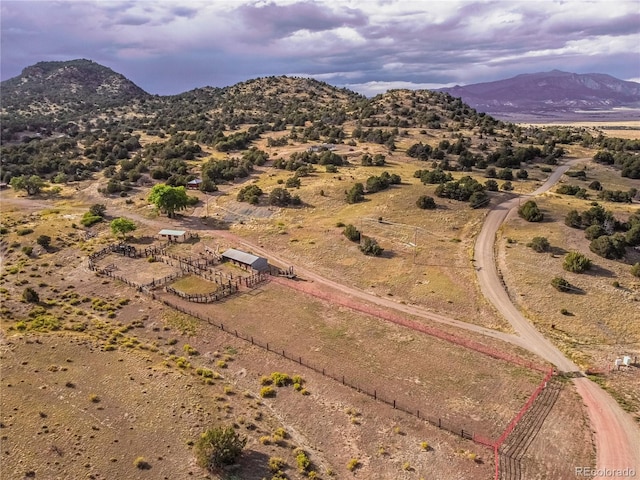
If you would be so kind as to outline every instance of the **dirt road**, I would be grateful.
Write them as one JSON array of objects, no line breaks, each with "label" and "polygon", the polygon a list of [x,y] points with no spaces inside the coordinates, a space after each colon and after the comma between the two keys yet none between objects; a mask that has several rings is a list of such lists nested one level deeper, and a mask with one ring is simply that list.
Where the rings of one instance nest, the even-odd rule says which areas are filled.
[{"label": "dirt road", "polygon": [[484,295],[510,323],[521,339],[525,341],[528,349],[554,364],[560,371],[576,371],[580,369],[569,360],[526,319],[512,302],[507,293],[498,274],[494,254],[494,246],[497,231],[511,212],[515,211],[520,204],[529,197],[543,193],[553,186],[568,169],[579,160],[574,160],[556,169],[543,185],[530,195],[521,197],[514,197],[494,207],[487,215],[475,245],[474,258],[479,284]]},{"label": "dirt road", "polygon": [[[510,299],[498,274],[494,254],[496,234],[502,223],[515,212],[520,203],[529,196],[512,198],[500,204],[492,209],[487,216],[475,245],[474,259],[480,286],[484,295],[510,323],[521,339],[525,340],[529,349],[554,364],[560,371],[578,371],[578,367],[568,359],[524,317]],[[640,472],[640,428],[612,397],[596,384],[585,377],[574,378],[574,383],[586,406],[596,441],[597,469],[603,473],[600,477],[613,478],[629,478],[622,473],[618,475],[615,471],[634,468],[636,473]],[[538,195],[545,192],[557,182],[563,173],[580,160],[573,160],[555,170],[548,180],[530,196]]]}]

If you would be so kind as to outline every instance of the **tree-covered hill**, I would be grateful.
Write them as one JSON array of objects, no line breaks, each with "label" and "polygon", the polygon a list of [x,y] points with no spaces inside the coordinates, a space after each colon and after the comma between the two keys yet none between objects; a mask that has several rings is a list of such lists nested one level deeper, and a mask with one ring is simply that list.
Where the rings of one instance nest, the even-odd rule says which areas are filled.
[{"label": "tree-covered hill", "polygon": [[[15,176],[35,175],[62,182],[89,178],[101,170],[110,181],[112,193],[142,179],[166,180],[169,184],[182,185],[198,174],[206,173],[210,181],[202,187],[213,189],[216,183],[248,175],[253,166],[266,162],[266,152],[256,149],[314,143],[360,145],[395,152],[436,165],[438,170],[484,171],[487,177],[510,180],[509,176],[531,161],[555,164],[564,151],[562,145],[577,144],[605,149],[611,155],[598,157],[600,162],[620,166],[623,176],[638,178],[638,142],[594,136],[585,129],[524,127],[501,121],[477,111],[448,93],[425,90],[392,90],[371,98],[309,78],[275,76],[254,79],[224,88],[206,87],[171,96],[149,95],[123,76],[87,59],[65,62],[44,62],[25,69],[19,77],[2,82],[2,181],[8,182]],[[273,166],[294,170],[309,164],[342,164],[330,151],[322,157],[306,151],[302,156],[288,159]],[[211,151],[218,151],[217,158],[195,169],[192,162],[211,158]],[[419,175],[429,184],[433,179],[433,172],[426,170]]]},{"label": "tree-covered hill", "polygon": [[3,137],[22,131],[47,134],[53,128],[66,122],[76,122],[84,115],[95,115],[110,107],[122,107],[150,98],[150,95],[125,77],[109,68],[89,60],[79,59],[78,60],[54,62],[41,62],[23,69],[21,75],[2,82],[0,86],[2,93],[2,111]]}]

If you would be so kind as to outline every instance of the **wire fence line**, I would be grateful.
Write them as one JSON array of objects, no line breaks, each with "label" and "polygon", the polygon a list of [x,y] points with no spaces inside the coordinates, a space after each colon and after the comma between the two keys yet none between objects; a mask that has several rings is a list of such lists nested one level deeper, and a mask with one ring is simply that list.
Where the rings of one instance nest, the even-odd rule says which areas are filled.
[{"label": "wire fence line", "polygon": [[[110,269],[98,269],[93,262],[113,252],[129,256],[131,251],[120,244],[110,246],[89,256],[89,269],[118,280],[169,307],[203,321],[255,346],[278,355],[372,398],[448,432],[493,450],[495,465],[495,480],[501,480],[501,465],[509,465],[513,463],[513,454],[500,448],[533,405],[551,378],[555,373],[554,369],[546,369],[539,364],[491,348],[474,341],[456,336],[433,327],[408,320],[376,308],[374,314],[390,321],[485,354],[494,358],[510,362],[533,370],[545,372],[545,376],[519,411],[496,440],[463,426],[463,422],[431,415],[426,411],[411,407],[376,388],[362,386],[348,379],[343,375],[332,372],[268,343],[225,326],[207,315],[187,308],[166,298],[157,296],[153,289],[170,282],[183,275],[184,271],[144,284],[139,284],[115,273]],[[237,277],[235,283],[229,282],[228,295],[237,292],[239,287],[238,280],[244,280],[247,287],[253,286],[270,278],[268,273],[257,273],[247,277]],[[199,303],[207,303],[203,297],[213,296],[216,300],[223,298],[220,292],[198,295],[189,295],[169,287],[165,287],[166,291],[188,301]],[[341,304],[341,300],[325,293],[314,292],[314,295]],[[270,273],[278,276],[294,278],[293,269]],[[511,471],[506,466],[504,474],[511,475]],[[358,310],[357,306],[344,304],[348,307]],[[283,279],[280,283],[293,284]],[[363,312],[372,314],[371,308]],[[190,264],[195,270],[204,271]]]},{"label": "wire fence line", "polygon": [[152,292],[151,297],[176,310],[199,319],[252,345],[273,353],[320,374],[369,397],[386,404],[397,410],[427,422],[441,429],[484,446],[490,446],[485,436],[475,433],[471,428],[466,428],[461,420],[456,421],[438,416],[430,415],[428,411],[413,408],[392,397],[385,392],[376,388],[361,386],[344,376],[312,363],[298,355],[295,355],[268,342],[262,341],[254,336],[246,335],[225,325],[202,313],[191,310],[168,299],[160,297]]},{"label": "wire fence line", "polygon": [[[542,380],[519,411],[507,426],[503,432],[493,444],[495,467],[495,475],[494,480],[500,480],[502,474],[506,474],[511,475],[511,470],[509,467],[516,460],[514,452],[502,450],[502,447],[506,440],[522,419],[525,414],[531,409],[543,390],[547,388],[548,383],[555,374],[555,370],[551,367],[547,372]],[[501,471],[501,465],[507,466]]]}]

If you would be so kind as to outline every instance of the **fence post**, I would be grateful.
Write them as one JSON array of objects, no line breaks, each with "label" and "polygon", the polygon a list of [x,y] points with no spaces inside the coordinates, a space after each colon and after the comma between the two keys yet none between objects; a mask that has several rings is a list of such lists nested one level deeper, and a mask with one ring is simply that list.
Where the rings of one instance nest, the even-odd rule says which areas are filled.
[{"label": "fence post", "polygon": [[394,398],[393,403],[393,407],[395,410],[396,406],[396,401]]},{"label": "fence post", "polygon": [[253,337],[251,337],[251,343],[253,346],[254,342]]},{"label": "fence post", "polygon": [[441,420],[439,417],[438,422],[438,428],[442,428],[441,425]]},{"label": "fence post", "polygon": [[345,380],[343,375],[342,378],[342,384],[345,385]]},{"label": "fence post", "polygon": [[374,400],[377,400],[377,392],[378,391],[374,390]]},{"label": "fence post", "polygon": [[302,364],[302,361],[300,356],[299,359],[299,364]]}]

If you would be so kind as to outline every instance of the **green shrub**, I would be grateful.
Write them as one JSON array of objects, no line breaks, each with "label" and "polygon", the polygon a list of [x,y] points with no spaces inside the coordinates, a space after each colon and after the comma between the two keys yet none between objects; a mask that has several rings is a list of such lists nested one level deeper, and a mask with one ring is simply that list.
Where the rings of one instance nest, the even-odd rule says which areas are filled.
[{"label": "green shrub", "polygon": [[106,212],[106,206],[103,204],[93,204],[89,209],[89,213],[94,216],[104,217]]},{"label": "green shrub", "polygon": [[360,463],[358,459],[356,458],[352,458],[347,464],[347,468],[349,471],[353,471],[360,466]]},{"label": "green shrub", "polygon": [[384,249],[380,247],[376,240],[372,238],[367,236],[363,236],[363,240],[360,246],[360,250],[366,255],[373,256],[379,256],[383,253]]},{"label": "green shrub", "polygon": [[530,222],[539,222],[543,220],[544,215],[539,209],[537,205],[533,200],[529,200],[522,205],[518,210],[519,216]]},{"label": "green shrub", "polygon": [[235,463],[242,453],[247,441],[246,437],[242,437],[230,426],[228,427],[214,427],[201,434],[200,438],[196,442],[195,449],[198,465],[211,471],[216,471],[225,466],[230,465]]},{"label": "green shrub", "polygon": [[33,251],[33,247],[29,246],[23,246],[21,250],[26,256],[30,256],[31,255]]},{"label": "green shrub", "polygon": [[298,468],[298,470],[302,473],[306,472],[309,469],[311,462],[305,451],[301,450],[302,449],[297,449],[295,453],[296,455],[296,461]]},{"label": "green shrub", "polygon": [[275,397],[276,395],[276,391],[270,386],[265,386],[260,389],[260,396],[263,398],[268,398]]},{"label": "green shrub", "polygon": [[531,248],[535,251],[541,253],[550,251],[550,244],[546,237],[534,237],[531,242],[526,245]]},{"label": "green shrub", "polygon": [[187,355],[192,356],[198,355],[199,353],[196,349],[188,344],[186,344],[183,346],[183,350]]},{"label": "green shrub", "polygon": [[361,183],[356,183],[346,194],[346,199],[347,203],[352,204],[360,202],[364,200],[364,185]]},{"label": "green shrub", "polygon": [[572,286],[568,281],[561,277],[554,277],[551,282],[552,286],[557,289],[557,290],[562,292],[566,292],[570,291],[573,287]]},{"label": "green shrub", "polygon": [[279,372],[274,372],[271,374],[271,378],[273,382],[273,384],[279,387],[283,387],[289,385],[293,383],[291,378],[288,374]]},{"label": "green shrub", "polygon": [[50,245],[51,241],[51,237],[47,235],[40,235],[36,240],[37,244],[39,245],[45,249],[47,249]]},{"label": "green shrub", "polygon": [[606,231],[601,225],[597,224],[589,226],[585,230],[585,237],[589,240],[594,240],[604,235],[606,235]]},{"label": "green shrub", "polygon": [[257,204],[259,201],[259,197],[264,194],[262,190],[259,186],[255,185],[248,185],[242,188],[239,192],[237,196],[237,200],[241,202],[248,202],[252,204]]},{"label": "green shrub", "polygon": [[89,212],[86,212],[83,216],[80,222],[83,226],[88,227],[89,227],[95,224],[103,221],[103,217],[101,216],[94,215]]},{"label": "green shrub", "polygon": [[361,238],[361,234],[354,225],[350,224],[344,228],[343,232],[344,236],[348,238],[351,241],[355,242],[359,242]]},{"label": "green shrub", "polygon": [[39,301],[39,295],[33,288],[29,287],[28,287],[23,290],[23,292],[22,297],[25,302],[30,303],[38,303]]},{"label": "green shrub", "polygon": [[22,236],[27,235],[33,233],[33,229],[29,228],[23,228],[16,231],[17,235]]},{"label": "green shrub", "polygon": [[275,473],[281,470],[287,465],[285,460],[280,457],[270,457],[268,463],[268,467],[270,471]]},{"label": "green shrub", "polygon": [[146,461],[144,457],[138,457],[134,460],[133,465],[137,468],[142,470],[146,470],[151,468],[151,465]]},{"label": "green shrub", "polygon": [[563,268],[568,271],[575,273],[582,273],[585,271],[590,269],[593,263],[584,255],[576,251],[566,254],[563,264]]},{"label": "green shrub", "polygon": [[421,195],[416,202],[416,204],[419,208],[424,209],[434,209],[436,208],[436,204],[434,199],[430,196],[425,195]]},{"label": "green shrub", "polygon": [[609,259],[618,259],[623,258],[626,252],[626,242],[624,236],[620,234],[610,236],[604,235],[592,240],[590,244],[590,250],[600,256]]},{"label": "green shrub", "polygon": [[636,277],[640,277],[640,262],[636,263],[632,266],[630,271],[632,275]]},{"label": "green shrub", "polygon": [[214,374],[215,373],[211,370],[206,368],[197,368],[196,370],[196,374],[205,378],[213,378]]}]

